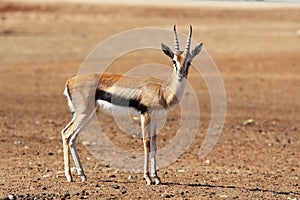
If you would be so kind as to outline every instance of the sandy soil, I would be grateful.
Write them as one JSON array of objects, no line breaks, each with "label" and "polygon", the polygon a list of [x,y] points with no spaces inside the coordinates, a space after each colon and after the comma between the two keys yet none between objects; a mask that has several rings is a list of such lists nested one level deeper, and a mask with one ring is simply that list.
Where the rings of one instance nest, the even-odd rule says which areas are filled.
[{"label": "sandy soil", "polygon": [[[0,2],[0,146],[0,198],[20,198],[95,199],[161,199],[165,198],[182,199],[227,199],[300,199],[300,139],[299,135],[300,87],[300,37],[299,32],[300,8],[294,7],[251,8],[224,6],[217,7],[201,5],[183,7],[167,5],[162,6],[136,5],[61,3],[44,4],[40,5],[32,3],[28,4]],[[99,43],[114,34],[133,28],[150,26],[170,28],[177,23],[179,31],[185,33],[189,23],[194,26],[193,38],[197,41],[203,41],[206,49],[214,59],[223,77],[227,95],[227,112],[226,121],[221,137],[213,150],[207,157],[200,159],[197,155],[210,119],[210,99],[203,82],[196,77],[190,79],[191,83],[202,82],[198,92],[201,115],[201,124],[193,143],[184,155],[170,166],[160,169],[158,173],[163,183],[157,186],[147,186],[142,178],[142,174],[120,172],[98,161],[79,143],[78,148],[89,181],[82,184],[74,172],[75,182],[67,183],[63,175],[63,157],[60,131],[71,117],[62,93],[65,81],[76,73],[85,56]],[[124,143],[124,134],[115,127],[112,119],[107,119],[106,130],[113,130],[110,137],[114,143],[124,148],[131,145],[133,150],[142,151],[142,142],[137,139],[129,139]],[[170,62],[162,53],[154,54],[149,53],[149,57],[136,54],[120,60],[124,71],[134,66],[155,60],[166,64]],[[166,129],[158,138],[160,147],[171,140],[177,127],[172,125],[179,115],[175,110],[169,116]],[[255,124],[243,124],[248,119],[253,119]]]}]

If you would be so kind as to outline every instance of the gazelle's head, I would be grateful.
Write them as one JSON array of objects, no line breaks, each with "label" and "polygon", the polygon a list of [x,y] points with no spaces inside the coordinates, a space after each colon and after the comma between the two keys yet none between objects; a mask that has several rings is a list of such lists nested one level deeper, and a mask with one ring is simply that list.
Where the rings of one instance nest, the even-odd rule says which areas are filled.
[{"label": "gazelle's head", "polygon": [[162,43],[161,44],[162,51],[169,57],[171,58],[173,63],[174,69],[176,73],[177,79],[178,81],[182,81],[185,77],[186,80],[188,74],[188,70],[193,58],[198,54],[199,54],[202,48],[202,43],[198,44],[190,53],[190,48],[192,32],[192,26],[190,26],[190,31],[189,33],[184,51],[179,50],[179,44],[176,31],[176,25],[174,25],[174,44],[175,50],[174,52],[166,45]]}]

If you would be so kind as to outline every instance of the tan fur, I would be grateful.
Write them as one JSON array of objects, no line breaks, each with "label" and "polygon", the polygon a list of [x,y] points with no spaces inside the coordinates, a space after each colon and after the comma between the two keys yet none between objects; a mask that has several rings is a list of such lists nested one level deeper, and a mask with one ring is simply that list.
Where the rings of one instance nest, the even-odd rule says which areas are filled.
[{"label": "tan fur", "polygon": [[178,103],[177,97],[173,93],[170,89],[170,84],[171,80],[164,81],[150,77],[142,78],[128,77],[115,74],[99,74],[92,73],[88,74],[81,74],[67,80],[66,86],[68,87],[70,95],[75,108],[77,103],[82,104],[82,100],[76,100],[76,98],[94,98],[95,93],[96,89],[102,90],[110,93],[124,97],[129,99],[133,99],[137,98],[141,99],[141,103],[149,107],[157,106],[160,105],[166,109],[170,106],[174,104]]}]

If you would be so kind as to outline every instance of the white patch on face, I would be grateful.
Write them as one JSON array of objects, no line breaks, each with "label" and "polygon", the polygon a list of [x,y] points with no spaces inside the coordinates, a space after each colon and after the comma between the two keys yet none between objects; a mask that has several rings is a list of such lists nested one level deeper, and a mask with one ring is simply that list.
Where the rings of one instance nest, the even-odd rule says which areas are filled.
[{"label": "white patch on face", "polygon": [[103,113],[110,116],[115,116],[113,115],[122,116],[139,116],[139,112],[135,109],[131,107],[119,106],[103,100],[97,100],[96,102],[98,106],[98,110]]},{"label": "white patch on face", "polygon": [[176,68],[173,69],[176,71],[176,76],[178,81],[182,81],[185,77],[184,75],[179,73],[179,71],[181,67],[180,63],[177,58],[179,56],[175,55],[174,54],[174,59],[172,60],[174,60],[176,64]]},{"label": "white patch on face", "polygon": [[173,61],[174,60],[176,64],[176,69],[174,70],[178,71],[180,67],[180,63],[177,58],[177,55],[174,55]]}]

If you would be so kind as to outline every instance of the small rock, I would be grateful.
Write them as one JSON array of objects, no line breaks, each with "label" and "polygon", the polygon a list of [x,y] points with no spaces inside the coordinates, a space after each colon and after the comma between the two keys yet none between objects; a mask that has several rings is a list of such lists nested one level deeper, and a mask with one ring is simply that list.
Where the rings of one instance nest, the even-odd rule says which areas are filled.
[{"label": "small rock", "polygon": [[249,119],[243,122],[244,127],[245,126],[250,126],[255,125],[255,121],[253,119]]},{"label": "small rock", "polygon": [[294,131],[297,131],[297,127],[292,127],[293,132]]},{"label": "small rock", "polygon": [[126,194],[127,192],[126,188],[125,190],[124,188],[121,192],[121,194]]},{"label": "small rock", "polygon": [[289,197],[286,199],[291,200],[298,200],[297,197]]},{"label": "small rock", "polygon": [[175,195],[172,194],[163,194],[164,198],[171,198]]},{"label": "small rock", "polygon": [[185,173],[187,171],[183,169],[180,169],[179,168],[178,173]]},{"label": "small rock", "polygon": [[52,151],[50,151],[49,150],[48,155],[54,155]]},{"label": "small rock", "polygon": [[52,174],[47,174],[43,175],[43,178],[48,178],[52,176]]},{"label": "small rock", "polygon": [[261,135],[266,135],[266,132],[260,129],[259,132]]},{"label": "small rock", "polygon": [[88,195],[90,194],[86,191],[84,190],[83,189],[81,194],[84,195]]},{"label": "small rock", "polygon": [[16,199],[16,196],[14,194],[10,194],[6,197],[8,197],[8,199]]},{"label": "small rock", "polygon": [[17,145],[21,144],[21,141],[14,141],[14,144]]},{"label": "small rock", "polygon": [[19,198],[20,199],[24,199],[25,195],[19,194],[17,194],[16,196],[17,200]]},{"label": "small rock", "polygon": [[210,196],[212,196],[216,195],[216,192],[212,192],[211,191]]},{"label": "small rock", "polygon": [[220,198],[228,198],[228,195],[219,195]]},{"label": "small rock", "polygon": [[70,198],[70,194],[68,193],[67,193],[63,195],[62,198],[63,199],[69,199]]},{"label": "small rock", "polygon": [[79,192],[75,192],[74,191],[73,195],[77,196],[81,194]]},{"label": "small rock", "polygon": [[62,174],[61,174],[59,174],[54,177],[56,178],[62,178],[66,176]]},{"label": "small rock", "polygon": [[132,175],[129,175],[128,178],[128,180],[131,180],[132,179]]},{"label": "small rock", "polygon": [[82,141],[82,144],[85,146],[90,146],[90,142],[88,141]]},{"label": "small rock", "polygon": [[24,147],[25,149],[29,149],[31,147],[29,145],[25,145]]},{"label": "small rock", "polygon": [[112,174],[108,176],[110,177],[108,178],[116,178],[116,175]]},{"label": "small rock", "polygon": [[118,185],[113,185],[112,187],[115,189],[119,189],[121,187]]},{"label": "small rock", "polygon": [[233,170],[227,170],[226,173],[229,174],[237,174],[237,172]]},{"label": "small rock", "polygon": [[205,160],[205,164],[209,165],[211,162],[210,160]]}]

